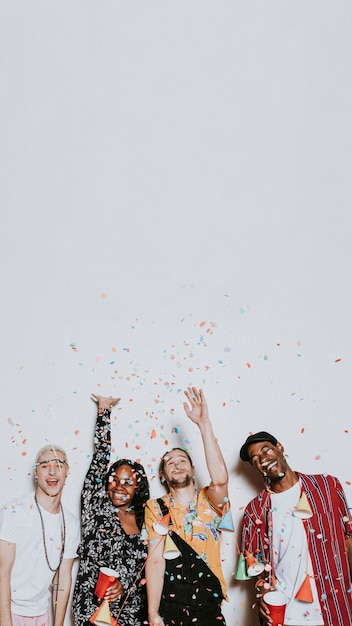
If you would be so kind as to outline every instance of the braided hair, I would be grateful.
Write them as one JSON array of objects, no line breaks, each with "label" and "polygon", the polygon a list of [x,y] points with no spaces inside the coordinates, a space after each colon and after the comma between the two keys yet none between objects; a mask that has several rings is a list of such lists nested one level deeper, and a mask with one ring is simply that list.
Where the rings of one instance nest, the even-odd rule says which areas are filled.
[{"label": "braided hair", "polygon": [[143,466],[139,463],[128,459],[120,459],[112,464],[108,471],[105,480],[105,488],[107,492],[111,476],[115,473],[118,468],[124,465],[128,466],[135,472],[137,487],[131,503],[131,508],[133,508],[135,512],[137,525],[140,532],[142,528],[144,520],[144,509],[146,502],[150,497],[149,483]]}]

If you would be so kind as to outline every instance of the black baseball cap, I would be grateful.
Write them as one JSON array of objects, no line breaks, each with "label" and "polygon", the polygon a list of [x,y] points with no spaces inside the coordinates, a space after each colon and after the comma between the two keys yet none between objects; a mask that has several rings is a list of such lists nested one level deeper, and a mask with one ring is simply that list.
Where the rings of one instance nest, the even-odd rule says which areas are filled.
[{"label": "black baseball cap", "polygon": [[242,446],[240,450],[240,458],[244,461],[250,461],[248,454],[248,448],[252,443],[268,441],[269,442],[276,446],[278,440],[274,436],[269,433],[265,431],[261,431],[248,436],[245,442]]}]

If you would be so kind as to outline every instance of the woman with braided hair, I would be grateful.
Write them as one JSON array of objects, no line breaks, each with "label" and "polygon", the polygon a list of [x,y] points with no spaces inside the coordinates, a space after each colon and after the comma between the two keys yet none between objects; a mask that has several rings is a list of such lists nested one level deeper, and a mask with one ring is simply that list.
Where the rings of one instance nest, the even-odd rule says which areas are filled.
[{"label": "woman with braided hair", "polygon": [[90,619],[99,606],[99,599],[95,596],[94,591],[100,568],[107,567],[117,571],[118,579],[107,591],[104,599],[108,600],[112,617],[116,619],[120,626],[142,626],[146,618],[146,606],[144,578],[144,565],[146,557],[145,541],[143,535],[144,506],[149,496],[149,486],[143,466],[128,459],[121,459],[109,466],[111,451],[111,409],[118,403],[119,399],[92,395],[92,399],[98,404],[98,412],[94,436],[95,449],[90,466],[86,475],[81,496],[81,528],[82,538],[79,550],[80,562],[73,597],[73,613],[75,626],[90,626]]}]

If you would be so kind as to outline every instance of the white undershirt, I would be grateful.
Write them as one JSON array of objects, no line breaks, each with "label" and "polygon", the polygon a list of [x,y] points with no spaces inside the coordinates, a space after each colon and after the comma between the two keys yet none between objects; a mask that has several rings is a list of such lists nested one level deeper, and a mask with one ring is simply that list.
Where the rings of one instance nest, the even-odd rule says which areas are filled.
[{"label": "white undershirt", "polygon": [[[16,555],[11,574],[11,611],[17,615],[33,616],[43,615],[48,610],[50,595],[50,588],[54,573],[49,568],[46,561],[44,549],[43,535],[39,513],[35,504],[33,494],[29,494],[7,503],[0,511],[0,540],[16,544]],[[45,531],[45,539],[50,566],[56,568],[59,564],[62,542],[62,517],[60,513],[52,514],[41,507]],[[79,538],[79,521],[75,518],[65,509],[66,535],[64,558],[70,559],[76,557]]]},{"label": "white undershirt", "polygon": [[300,498],[301,486],[299,480],[292,488],[280,493],[271,493],[273,528],[273,550],[275,575],[278,583],[277,587],[288,597],[285,616],[285,625],[290,626],[323,626],[324,622],[322,616],[316,585],[314,578],[310,578],[310,582],[313,596],[313,603],[308,603],[294,598],[307,574],[313,575],[312,563],[308,550],[307,538],[303,520],[294,516],[293,511]]}]

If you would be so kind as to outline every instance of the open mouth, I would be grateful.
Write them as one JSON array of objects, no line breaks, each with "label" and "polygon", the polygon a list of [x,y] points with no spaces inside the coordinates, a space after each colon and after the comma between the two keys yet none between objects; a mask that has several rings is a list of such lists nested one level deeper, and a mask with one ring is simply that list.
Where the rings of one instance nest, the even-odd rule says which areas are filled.
[{"label": "open mouth", "polygon": [[276,460],[271,462],[266,462],[262,463],[262,467],[265,471],[269,471],[273,469],[277,464],[277,462]]},{"label": "open mouth", "polygon": [[112,497],[115,499],[119,499],[126,500],[128,499],[128,495],[125,494],[127,493],[117,492],[112,492]]}]

